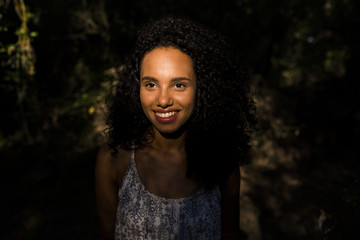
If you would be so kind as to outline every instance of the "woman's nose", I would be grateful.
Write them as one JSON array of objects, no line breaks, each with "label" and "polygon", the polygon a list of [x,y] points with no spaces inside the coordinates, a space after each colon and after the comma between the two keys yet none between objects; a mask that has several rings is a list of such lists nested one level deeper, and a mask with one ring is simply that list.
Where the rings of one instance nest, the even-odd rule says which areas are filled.
[{"label": "woman's nose", "polygon": [[163,107],[161,108],[165,108],[172,105],[173,104],[173,100],[170,92],[166,89],[162,90],[161,90],[158,96],[158,106]]}]

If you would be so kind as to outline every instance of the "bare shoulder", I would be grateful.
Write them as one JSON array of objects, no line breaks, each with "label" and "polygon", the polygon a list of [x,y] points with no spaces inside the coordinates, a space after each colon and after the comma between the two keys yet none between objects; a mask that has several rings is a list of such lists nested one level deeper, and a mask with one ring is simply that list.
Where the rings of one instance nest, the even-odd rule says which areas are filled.
[{"label": "bare shoulder", "polygon": [[230,174],[227,180],[223,183],[221,187],[222,201],[222,239],[239,239],[239,204],[240,182],[240,170],[241,169],[237,168]]},{"label": "bare shoulder", "polygon": [[237,168],[230,174],[226,181],[222,184],[221,188],[222,192],[223,195],[228,196],[238,195],[240,190],[240,183],[241,177],[240,172],[240,168]]},{"label": "bare shoulder", "polygon": [[101,172],[102,174],[100,175],[105,175],[112,180],[119,184],[125,174],[130,162],[131,154],[130,152],[120,149],[118,149],[118,153],[114,156],[112,154],[112,149],[111,149],[105,145],[99,149],[96,162],[96,170]]},{"label": "bare shoulder", "polygon": [[97,212],[99,224],[99,239],[114,239],[115,224],[116,218],[116,213],[118,202],[117,194],[123,178],[130,162],[131,153],[121,150],[113,157],[112,150],[106,146],[104,146],[99,149],[96,162],[95,171],[95,189]]}]

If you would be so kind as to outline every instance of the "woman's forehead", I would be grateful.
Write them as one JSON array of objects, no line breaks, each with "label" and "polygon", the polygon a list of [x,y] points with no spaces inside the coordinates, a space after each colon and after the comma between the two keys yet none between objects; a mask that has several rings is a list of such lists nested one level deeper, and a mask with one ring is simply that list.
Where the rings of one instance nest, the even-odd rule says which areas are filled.
[{"label": "woman's forehead", "polygon": [[183,77],[183,75],[191,78],[195,78],[195,75],[191,58],[180,50],[170,47],[162,47],[154,49],[145,55],[141,63],[140,70],[141,75],[147,74],[154,75],[180,75],[177,77]]}]

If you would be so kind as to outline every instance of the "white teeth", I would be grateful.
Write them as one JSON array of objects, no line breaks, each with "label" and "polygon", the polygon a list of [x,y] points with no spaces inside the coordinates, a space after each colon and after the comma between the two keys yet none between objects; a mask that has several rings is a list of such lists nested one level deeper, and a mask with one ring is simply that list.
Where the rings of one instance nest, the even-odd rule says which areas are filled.
[{"label": "white teeth", "polygon": [[167,118],[172,116],[176,114],[176,112],[174,111],[172,112],[162,113],[156,112],[156,115],[163,118]]}]

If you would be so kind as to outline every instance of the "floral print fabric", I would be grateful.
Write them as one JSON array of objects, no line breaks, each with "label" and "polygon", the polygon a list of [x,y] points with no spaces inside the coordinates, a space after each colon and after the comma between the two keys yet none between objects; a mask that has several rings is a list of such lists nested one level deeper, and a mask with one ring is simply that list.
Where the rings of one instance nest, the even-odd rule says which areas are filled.
[{"label": "floral print fabric", "polygon": [[221,239],[221,219],[220,192],[218,186],[209,191],[201,188],[194,194],[186,198],[174,199],[163,198],[149,192],[141,182],[137,172],[135,161],[135,156],[133,151],[129,167],[124,177],[122,185],[119,190],[119,200],[117,212],[115,235],[116,240],[154,239],[159,240],[167,239],[176,240],[189,240],[191,239],[202,240]]}]

